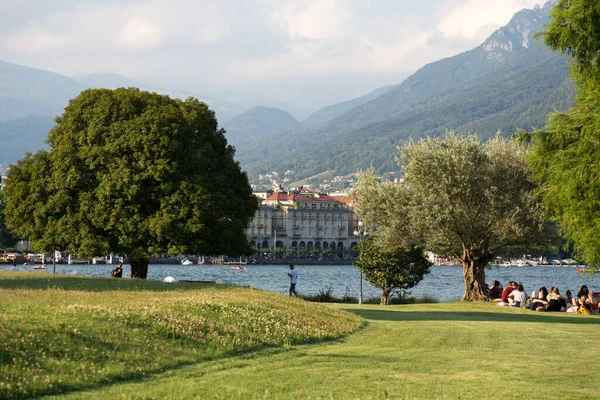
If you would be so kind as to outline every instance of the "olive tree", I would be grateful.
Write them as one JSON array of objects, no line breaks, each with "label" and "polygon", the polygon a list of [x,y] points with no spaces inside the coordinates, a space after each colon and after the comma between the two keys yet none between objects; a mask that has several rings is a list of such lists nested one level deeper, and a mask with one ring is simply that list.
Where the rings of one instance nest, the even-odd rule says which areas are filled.
[{"label": "olive tree", "polygon": [[56,247],[85,257],[114,252],[127,255],[133,273],[144,279],[147,275],[149,256],[154,253],[182,253],[238,255],[250,253],[250,249],[245,236],[245,228],[258,206],[245,174],[234,159],[234,150],[226,141],[223,130],[219,128],[213,112],[204,103],[192,98],[183,101],[132,88],[111,90],[101,89],[87,90],[71,101],[48,136],[50,150],[27,156],[9,170],[4,192],[6,223],[19,236],[31,240],[39,248],[49,251]]},{"label": "olive tree", "polygon": [[391,248],[406,246],[407,238],[420,237],[428,250],[452,255],[462,263],[465,288],[463,300],[477,301],[486,299],[485,278],[485,268],[499,251],[517,246],[527,247],[544,242],[550,237],[545,234],[547,226],[533,196],[536,182],[526,162],[526,148],[515,141],[508,140],[498,135],[486,143],[481,143],[476,135],[459,135],[449,131],[445,138],[430,138],[411,142],[399,148],[400,156],[396,159],[405,172],[402,183],[382,182],[375,177],[373,171],[361,175],[357,192],[357,212],[363,221],[377,225],[382,245]]},{"label": "olive tree", "polygon": [[411,246],[407,248],[393,248],[389,249],[381,247],[374,239],[371,234],[359,242],[358,246],[360,254],[358,258],[354,261],[354,265],[358,267],[370,284],[381,289],[382,293],[380,305],[389,305],[390,298],[394,293],[407,290],[417,285],[429,271],[431,263],[425,256],[422,246]]}]

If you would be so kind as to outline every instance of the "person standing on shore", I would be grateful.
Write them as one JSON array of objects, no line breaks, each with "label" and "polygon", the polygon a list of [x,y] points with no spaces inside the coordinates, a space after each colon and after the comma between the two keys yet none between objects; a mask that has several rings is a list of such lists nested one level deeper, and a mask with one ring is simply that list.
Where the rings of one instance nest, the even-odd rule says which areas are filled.
[{"label": "person standing on shore", "polygon": [[291,298],[292,294],[293,293],[297,298],[298,296],[296,289],[295,289],[298,277],[298,270],[296,269],[295,268],[293,264],[290,264],[289,268],[291,272],[288,272],[288,276],[290,277],[290,282],[289,295]]}]

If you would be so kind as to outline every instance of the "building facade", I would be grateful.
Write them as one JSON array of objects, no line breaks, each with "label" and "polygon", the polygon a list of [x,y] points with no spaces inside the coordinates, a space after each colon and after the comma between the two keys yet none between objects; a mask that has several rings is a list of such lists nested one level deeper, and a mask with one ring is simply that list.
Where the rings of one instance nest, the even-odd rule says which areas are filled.
[{"label": "building facade", "polygon": [[319,250],[323,251],[329,249],[343,256],[358,243],[359,237],[354,235],[356,223],[354,219],[351,198],[347,197],[336,198],[326,194],[297,191],[280,191],[257,197],[262,201],[259,209],[247,229],[247,237],[250,245],[260,250],[271,251],[277,249],[287,250],[291,249],[300,250]]}]

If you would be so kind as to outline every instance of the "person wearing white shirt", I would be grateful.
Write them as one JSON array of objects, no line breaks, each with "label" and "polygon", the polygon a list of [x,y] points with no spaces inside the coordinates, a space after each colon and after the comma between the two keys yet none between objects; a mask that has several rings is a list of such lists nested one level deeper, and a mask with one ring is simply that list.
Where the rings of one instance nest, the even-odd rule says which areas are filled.
[{"label": "person wearing white shirt", "polygon": [[293,264],[290,264],[289,268],[291,272],[288,272],[288,276],[290,277],[290,282],[289,295],[291,298],[292,294],[292,293],[297,297],[298,295],[295,289],[298,277],[298,270],[296,269],[295,268]]},{"label": "person wearing white shirt", "polygon": [[519,307],[527,298],[526,294],[525,294],[523,285],[522,284],[518,284],[516,289],[509,295],[509,304],[515,307]]}]

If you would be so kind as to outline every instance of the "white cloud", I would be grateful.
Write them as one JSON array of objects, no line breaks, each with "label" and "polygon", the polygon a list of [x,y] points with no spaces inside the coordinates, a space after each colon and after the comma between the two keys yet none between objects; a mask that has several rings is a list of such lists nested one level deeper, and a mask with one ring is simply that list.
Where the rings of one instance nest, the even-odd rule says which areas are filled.
[{"label": "white cloud", "polygon": [[311,1],[294,1],[274,2],[271,17],[274,23],[287,31],[288,35],[292,38],[297,39],[304,39],[325,40],[338,39],[349,33],[351,29],[350,23],[352,16],[351,10],[347,1],[343,0],[313,0]]},{"label": "white cloud", "polygon": [[138,18],[131,18],[125,25],[118,34],[118,43],[123,46],[141,49],[146,49],[155,47],[161,43],[162,39],[162,34],[161,29],[157,24],[150,21]]},{"label": "white cloud", "polygon": [[524,8],[531,8],[537,4],[545,2],[542,0],[504,0],[500,1],[480,0],[467,0],[454,7],[439,22],[436,28],[448,38],[462,38],[470,40],[483,40],[488,36],[496,29],[508,22],[514,13]]},{"label": "white cloud", "polygon": [[393,0],[156,0],[62,0],[53,6],[36,0],[18,0],[0,14],[0,59],[47,69],[70,75],[100,72],[115,72],[138,80],[157,79],[167,85],[176,79],[182,88],[195,85],[240,87],[245,85],[266,86],[273,79],[290,82],[302,89],[303,78],[326,81],[354,75],[359,77],[404,76],[427,63],[476,47],[496,28],[508,22],[515,11],[538,4],[539,0],[420,0],[416,2]]},{"label": "white cloud", "polygon": [[30,27],[24,31],[13,35],[8,35],[4,41],[7,49],[14,51],[20,51],[26,53],[48,53],[65,46],[67,41],[64,36],[50,33],[39,27]]}]

